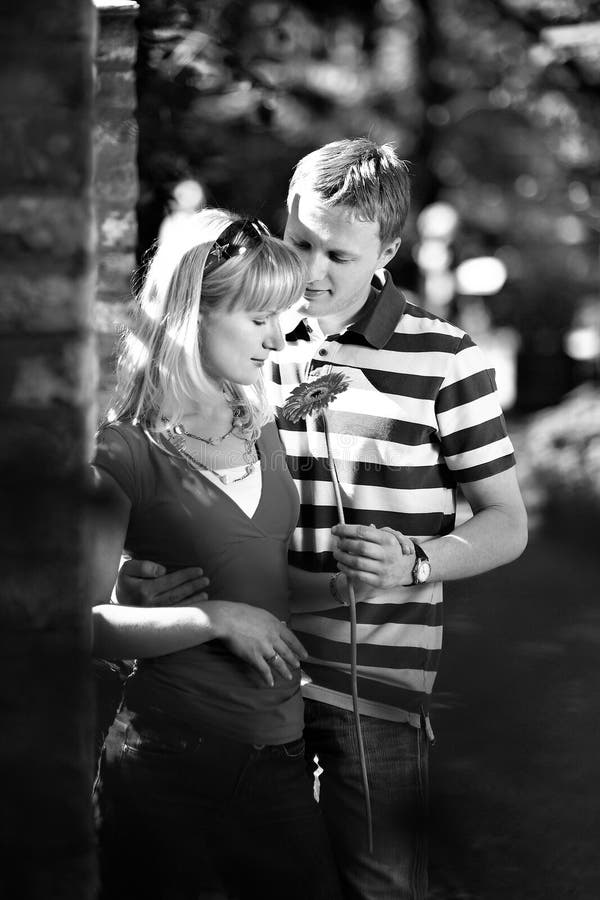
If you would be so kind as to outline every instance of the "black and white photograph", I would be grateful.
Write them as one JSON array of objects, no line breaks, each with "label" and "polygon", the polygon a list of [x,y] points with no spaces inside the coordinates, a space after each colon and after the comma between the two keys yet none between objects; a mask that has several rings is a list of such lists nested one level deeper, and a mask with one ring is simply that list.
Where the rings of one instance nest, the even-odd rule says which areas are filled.
[{"label": "black and white photograph", "polygon": [[600,1],[585,0],[6,0],[0,9],[0,778],[0,900],[600,900]]}]

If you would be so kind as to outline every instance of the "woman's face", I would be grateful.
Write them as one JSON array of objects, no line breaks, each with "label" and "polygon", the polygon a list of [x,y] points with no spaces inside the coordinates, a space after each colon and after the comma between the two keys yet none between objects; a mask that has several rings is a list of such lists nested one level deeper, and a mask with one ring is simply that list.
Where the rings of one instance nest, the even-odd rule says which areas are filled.
[{"label": "woman's face", "polygon": [[203,368],[207,376],[218,385],[225,380],[245,385],[251,385],[256,381],[265,362],[272,350],[281,350],[285,344],[277,312],[267,310],[259,312],[246,310],[214,311],[202,314],[201,323],[201,356]]}]

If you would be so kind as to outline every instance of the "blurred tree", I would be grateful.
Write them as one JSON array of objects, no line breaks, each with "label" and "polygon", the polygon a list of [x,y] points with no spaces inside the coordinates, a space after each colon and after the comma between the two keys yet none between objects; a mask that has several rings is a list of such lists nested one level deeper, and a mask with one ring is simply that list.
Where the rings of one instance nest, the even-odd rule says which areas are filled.
[{"label": "blurred tree", "polygon": [[[424,112],[421,96],[418,48],[422,20],[416,3],[269,2],[228,0],[174,2],[170,0],[147,0],[141,4],[138,79],[140,134],[139,157],[141,196],[139,210],[141,255],[155,238],[172,184],[184,177],[196,177],[206,188],[208,202],[260,213],[276,230],[282,226],[282,207],[292,166],[304,154],[318,145],[345,135],[370,133],[376,140],[394,140],[403,156],[416,159]],[[408,241],[404,264],[412,266]]]},{"label": "blurred tree", "polygon": [[[208,202],[259,213],[277,231],[282,225],[282,205],[291,168],[300,156],[330,139],[363,134],[395,143],[401,155],[412,160],[414,176],[413,210],[393,273],[406,287],[417,287],[416,268],[410,248],[416,243],[415,215],[434,199],[448,202],[458,210],[461,223],[454,245],[455,261],[479,254],[498,254],[510,273],[504,291],[487,302],[494,323],[515,325],[521,334],[526,377],[519,394],[524,408],[554,403],[572,384],[561,341],[580,303],[598,292],[598,243],[600,228],[600,123],[596,112],[600,87],[600,3],[580,0],[343,0],[141,0],[139,74],[140,255],[155,239],[173,183],[192,176],[206,188]],[[542,385],[527,392],[531,378]]]},{"label": "blurred tree", "polygon": [[572,367],[563,350],[563,338],[578,307],[590,293],[598,294],[598,265],[600,128],[596,111],[600,84],[600,27],[596,22],[600,4],[538,0],[478,0],[453,0],[442,5],[430,3],[428,21],[432,20],[439,38],[428,68],[431,84],[427,118],[434,132],[426,165],[437,179],[437,197],[454,205],[463,221],[456,248],[458,259],[492,251],[506,263],[510,277],[502,294],[487,302],[496,323],[516,325],[522,337],[519,402],[522,410],[552,404],[572,386]]}]

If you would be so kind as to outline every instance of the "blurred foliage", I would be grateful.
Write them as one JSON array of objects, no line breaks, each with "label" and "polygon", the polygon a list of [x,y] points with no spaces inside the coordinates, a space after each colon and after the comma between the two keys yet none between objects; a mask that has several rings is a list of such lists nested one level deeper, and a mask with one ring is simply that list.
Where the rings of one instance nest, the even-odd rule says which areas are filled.
[{"label": "blurred foliage", "polygon": [[412,2],[351,2],[299,3],[210,0],[204,2],[152,0],[141,3],[139,72],[140,164],[143,189],[140,206],[141,242],[144,249],[155,235],[168,190],[176,180],[189,174],[206,185],[210,202],[259,213],[275,228],[281,227],[283,204],[292,167],[302,155],[322,143],[347,135],[370,134],[375,140],[394,140],[403,156],[416,158],[425,110],[420,84],[419,43],[422,17]]},{"label": "blurred foliage", "polygon": [[[453,248],[454,262],[480,254],[496,254],[507,264],[509,276],[503,292],[487,302],[494,322],[519,329],[523,355],[547,361],[561,356],[563,337],[580,305],[598,297],[598,248],[600,232],[600,3],[576,0],[293,0],[141,0],[138,78],[140,134],[140,251],[145,250],[155,237],[173,185],[183,177],[196,177],[207,189],[208,202],[261,215],[277,231],[283,226],[282,206],[291,169],[300,156],[323,143],[344,136],[366,135],[395,143],[401,156],[411,160],[414,186],[413,210],[393,273],[404,286],[418,291],[418,272],[413,256],[418,210],[437,199],[456,207],[461,222]],[[553,403],[572,386],[567,364],[546,400]]]},{"label": "blurred foliage", "polygon": [[570,392],[556,407],[535,413],[521,429],[516,429],[513,437],[517,453],[519,478],[530,518],[530,528],[542,523],[549,528],[555,527],[565,532],[572,528],[572,535],[576,540],[596,543],[600,523],[600,388],[587,383]]}]

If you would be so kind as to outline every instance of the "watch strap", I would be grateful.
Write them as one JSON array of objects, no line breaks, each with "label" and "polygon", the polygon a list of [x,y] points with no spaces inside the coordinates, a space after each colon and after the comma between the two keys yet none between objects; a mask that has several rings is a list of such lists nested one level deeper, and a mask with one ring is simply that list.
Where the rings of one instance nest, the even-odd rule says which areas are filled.
[{"label": "watch strap", "polygon": [[411,538],[415,552],[415,561],[411,572],[412,584],[415,585],[421,583],[418,578],[418,573],[421,562],[429,562],[429,558],[421,546]]},{"label": "watch strap", "polygon": [[411,539],[414,547],[417,560],[425,561],[429,561],[429,558],[421,546],[415,540]]}]

